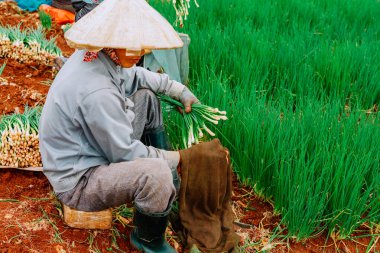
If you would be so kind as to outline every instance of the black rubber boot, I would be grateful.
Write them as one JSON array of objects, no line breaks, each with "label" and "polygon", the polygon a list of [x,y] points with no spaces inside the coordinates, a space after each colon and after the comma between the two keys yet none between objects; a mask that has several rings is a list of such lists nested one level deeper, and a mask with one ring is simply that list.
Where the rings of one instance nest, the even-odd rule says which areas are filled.
[{"label": "black rubber boot", "polygon": [[148,253],[176,253],[176,250],[172,247],[169,244],[165,239],[165,231],[168,224],[168,214],[162,214],[165,216],[160,216],[160,214],[154,214],[150,215],[144,214],[135,209],[134,218],[134,223],[135,227],[132,231],[130,237],[131,245],[137,249],[141,252]]},{"label": "black rubber boot", "polygon": [[172,147],[170,143],[163,127],[158,127],[160,128],[152,129],[148,130],[144,132],[141,138],[141,142],[145,144],[147,146],[153,146],[153,147],[165,150],[172,150]]}]

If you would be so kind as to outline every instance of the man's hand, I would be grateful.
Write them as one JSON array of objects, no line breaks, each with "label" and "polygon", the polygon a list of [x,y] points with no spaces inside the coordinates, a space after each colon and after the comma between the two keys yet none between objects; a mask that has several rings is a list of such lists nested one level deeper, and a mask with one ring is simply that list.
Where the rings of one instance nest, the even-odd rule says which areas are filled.
[{"label": "man's hand", "polygon": [[181,94],[179,98],[180,102],[184,105],[185,109],[186,114],[187,113],[191,112],[191,105],[195,103],[199,103],[199,101],[191,91],[186,87],[185,87]]}]

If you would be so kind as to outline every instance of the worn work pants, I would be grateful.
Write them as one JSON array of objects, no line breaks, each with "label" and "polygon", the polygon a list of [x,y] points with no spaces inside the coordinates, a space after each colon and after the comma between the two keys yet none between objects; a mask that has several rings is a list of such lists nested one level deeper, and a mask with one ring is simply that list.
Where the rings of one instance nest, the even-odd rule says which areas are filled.
[{"label": "worn work pants", "polygon": [[[57,196],[64,204],[72,208],[83,211],[98,211],[117,206],[134,201],[135,207],[141,212],[147,214],[158,214],[165,215],[170,211],[170,207],[175,198],[176,192],[173,182],[172,172],[167,163],[164,159],[156,158],[140,158],[133,161],[114,163],[107,165],[103,165],[91,168],[86,172],[74,189],[68,191],[63,193],[58,193]],[[161,127],[163,123],[160,105],[154,93],[147,89],[137,90],[131,99],[134,103],[133,110],[136,116],[132,123],[134,131],[132,138],[140,139],[144,131]]]}]

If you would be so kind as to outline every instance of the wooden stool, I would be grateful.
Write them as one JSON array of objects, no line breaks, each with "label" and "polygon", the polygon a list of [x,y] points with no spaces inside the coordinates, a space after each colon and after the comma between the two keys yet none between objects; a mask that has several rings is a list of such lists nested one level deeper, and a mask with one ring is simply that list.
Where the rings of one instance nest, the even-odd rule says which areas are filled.
[{"label": "wooden stool", "polygon": [[63,204],[63,212],[64,222],[69,226],[74,228],[89,229],[110,229],[112,226],[112,213],[111,209],[109,209],[97,212],[91,212],[79,211],[71,208]]}]

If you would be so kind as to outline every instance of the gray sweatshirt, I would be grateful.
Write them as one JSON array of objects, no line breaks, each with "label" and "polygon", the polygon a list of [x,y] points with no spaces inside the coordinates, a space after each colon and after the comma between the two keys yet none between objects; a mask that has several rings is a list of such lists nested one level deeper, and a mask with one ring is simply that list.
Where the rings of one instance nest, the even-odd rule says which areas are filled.
[{"label": "gray sweatshirt", "polygon": [[84,51],[76,51],[67,61],[56,77],[49,91],[41,116],[39,130],[40,149],[45,174],[52,185],[55,192],[64,192],[73,189],[83,174],[90,168],[95,166],[133,160],[137,158],[162,158],[168,161],[169,166],[178,162],[178,152],[166,151],[146,146],[140,141],[131,139],[132,127],[131,123],[136,115],[127,107],[134,103],[128,98],[141,88],[148,88],[156,92],[165,94],[178,99],[184,87],[181,83],[169,79],[167,75],[154,73],[139,67],[134,67],[126,69],[114,64],[104,53],[100,52],[98,59],[91,62],[83,62]]}]

